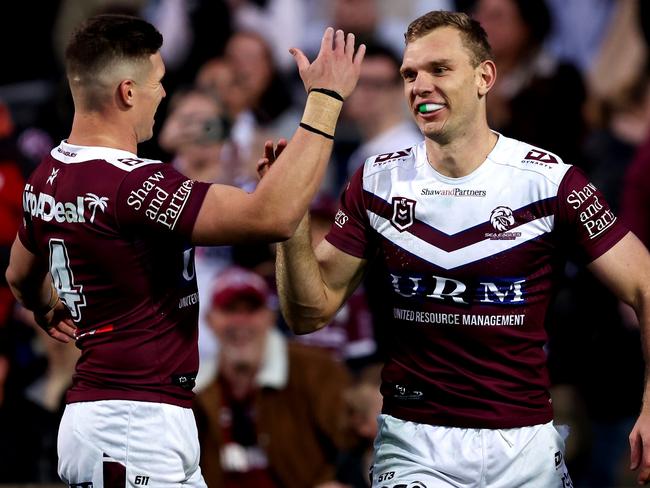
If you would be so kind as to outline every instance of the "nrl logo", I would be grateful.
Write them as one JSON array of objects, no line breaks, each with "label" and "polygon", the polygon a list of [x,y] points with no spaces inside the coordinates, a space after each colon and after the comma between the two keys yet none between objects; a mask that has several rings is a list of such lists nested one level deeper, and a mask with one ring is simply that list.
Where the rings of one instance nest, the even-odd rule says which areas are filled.
[{"label": "nrl logo", "polygon": [[398,231],[402,232],[412,225],[414,222],[414,210],[416,202],[417,201],[402,197],[393,197],[392,201],[393,213],[391,219],[391,223]]}]

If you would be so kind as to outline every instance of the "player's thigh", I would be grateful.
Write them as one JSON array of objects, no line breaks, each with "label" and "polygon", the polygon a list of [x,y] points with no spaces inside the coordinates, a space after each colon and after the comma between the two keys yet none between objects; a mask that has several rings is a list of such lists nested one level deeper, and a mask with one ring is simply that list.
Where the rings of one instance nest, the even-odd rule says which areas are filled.
[{"label": "player's thigh", "polygon": [[564,459],[565,446],[564,437],[550,421],[549,423],[515,429],[497,430],[493,432],[486,458],[486,488],[509,488],[514,486],[525,488],[569,488],[573,487]]},{"label": "player's thigh", "polygon": [[404,421],[382,414],[379,418],[379,429],[375,444],[375,458],[371,473],[373,488],[391,488],[399,486],[411,488],[473,488],[478,486],[477,481],[481,479],[482,467],[481,439],[477,429],[466,429],[438,427]]},{"label": "player's thigh", "polygon": [[93,488],[132,487],[163,488],[171,486],[205,487],[198,465],[199,453],[195,422],[191,410],[158,403],[117,401],[102,401],[71,404],[66,407],[59,432],[59,474],[64,482],[82,487],[92,482]]}]

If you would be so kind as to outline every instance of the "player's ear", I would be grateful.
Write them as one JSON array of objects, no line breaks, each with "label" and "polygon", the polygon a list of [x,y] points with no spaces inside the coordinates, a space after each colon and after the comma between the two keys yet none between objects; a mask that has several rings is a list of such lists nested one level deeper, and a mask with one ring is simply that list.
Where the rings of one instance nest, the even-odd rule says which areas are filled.
[{"label": "player's ear", "polygon": [[486,95],[495,83],[497,74],[496,66],[494,62],[490,60],[485,60],[479,64],[476,69],[477,83],[478,94],[480,98]]},{"label": "player's ear", "polygon": [[130,107],[134,105],[134,84],[133,80],[127,79],[122,80],[118,86],[118,94],[119,102],[125,106]]}]

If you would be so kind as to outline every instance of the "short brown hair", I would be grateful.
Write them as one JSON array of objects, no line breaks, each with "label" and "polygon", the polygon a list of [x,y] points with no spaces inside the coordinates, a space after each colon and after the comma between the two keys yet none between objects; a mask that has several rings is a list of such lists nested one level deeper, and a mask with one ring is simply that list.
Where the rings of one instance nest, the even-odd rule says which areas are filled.
[{"label": "short brown hair", "polygon": [[159,50],[163,41],[162,36],[154,26],[142,19],[126,15],[110,14],[93,16],[77,28],[67,46],[65,54],[66,68],[68,72],[76,73],[86,71],[94,71],[115,60],[136,60],[145,59]]},{"label": "short brown hair", "polygon": [[163,44],[163,38],[159,31],[150,23],[137,17],[117,14],[105,14],[92,17],[79,26],[71,37],[65,52],[65,63],[68,79],[76,85],[85,87],[89,91],[86,95],[91,105],[97,105],[97,87],[103,73],[111,70],[115,63],[142,63],[147,62],[149,57],[157,52]]},{"label": "short brown hair", "polygon": [[485,31],[478,21],[474,20],[465,13],[444,11],[432,11],[425,14],[411,22],[405,34],[405,40],[406,44],[414,41],[441,27],[452,27],[460,32],[465,46],[471,53],[474,66],[478,66],[482,62],[489,59],[493,59],[491,48]]}]

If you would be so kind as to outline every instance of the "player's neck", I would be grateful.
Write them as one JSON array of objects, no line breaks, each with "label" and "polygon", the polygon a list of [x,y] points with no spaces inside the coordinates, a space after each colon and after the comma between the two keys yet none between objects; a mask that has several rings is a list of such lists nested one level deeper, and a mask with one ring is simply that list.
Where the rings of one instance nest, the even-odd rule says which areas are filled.
[{"label": "player's neck", "polygon": [[425,139],[427,156],[429,163],[438,172],[448,177],[457,178],[467,176],[480,166],[494,147],[498,139],[498,135],[492,131],[486,126],[480,130],[464,134],[446,143],[442,144],[428,138]]},{"label": "player's neck", "polygon": [[101,114],[97,113],[76,113],[74,117],[71,131],[69,136],[67,142],[74,145],[107,147],[127,151],[137,155],[137,141],[134,134],[125,126],[112,123]]}]

